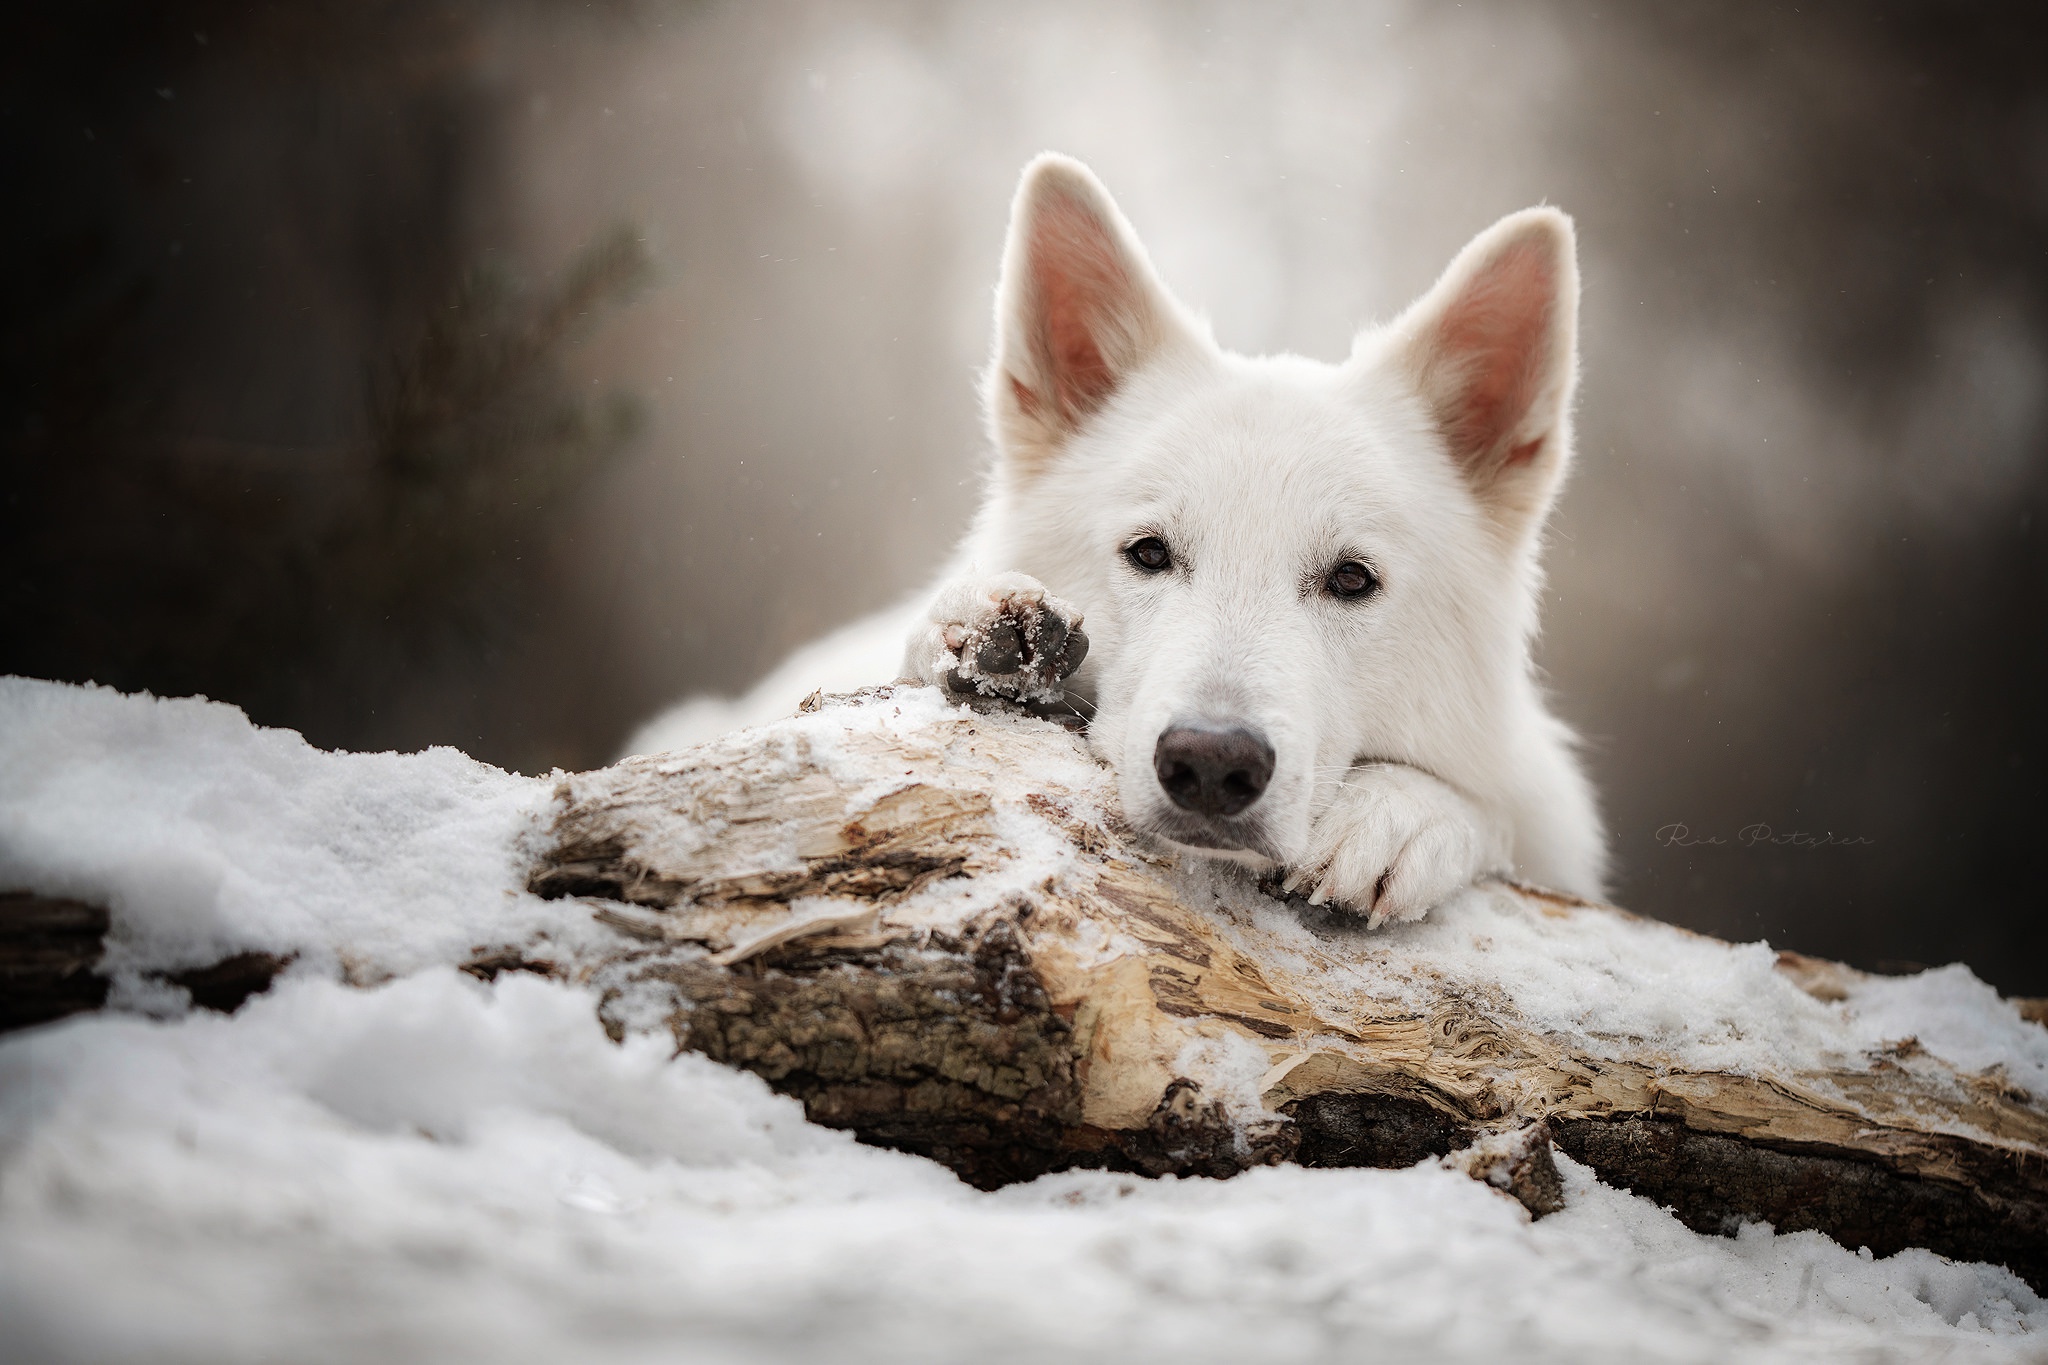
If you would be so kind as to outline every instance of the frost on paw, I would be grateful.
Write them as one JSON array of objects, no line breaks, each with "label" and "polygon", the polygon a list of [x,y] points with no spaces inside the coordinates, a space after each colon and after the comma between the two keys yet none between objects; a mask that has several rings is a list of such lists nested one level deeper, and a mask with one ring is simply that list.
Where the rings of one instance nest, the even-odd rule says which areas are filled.
[{"label": "frost on paw", "polygon": [[1080,612],[1023,575],[1006,575],[942,601],[933,614],[955,618],[941,622],[942,665],[938,674],[950,692],[976,694],[1027,703],[1055,703],[1064,695],[1063,683],[1081,665],[1089,647]]}]

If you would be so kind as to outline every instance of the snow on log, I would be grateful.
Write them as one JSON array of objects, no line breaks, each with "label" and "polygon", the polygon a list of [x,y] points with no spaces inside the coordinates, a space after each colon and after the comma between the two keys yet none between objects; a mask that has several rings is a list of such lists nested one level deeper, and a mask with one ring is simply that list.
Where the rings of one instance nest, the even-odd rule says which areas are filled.
[{"label": "snow on log", "polygon": [[579,985],[614,1037],[651,1032],[762,1077],[822,1123],[938,1160],[984,1188],[1071,1166],[1221,1176],[1264,1162],[1398,1166],[1439,1158],[1544,1213],[1562,1197],[1551,1145],[1709,1232],[1756,1218],[1886,1253],[1913,1246],[2004,1265],[2048,1289],[2048,1058],[2039,1002],[2006,1002],[1959,965],[1896,979],[1710,938],[1522,886],[1486,884],[1411,924],[1378,931],[1271,893],[1238,868],[1175,859],[1122,825],[1112,777],[1069,729],[1011,712],[975,711],[909,685],[811,703],[803,714],[703,746],[548,782],[502,773],[447,749],[408,755],[329,755],[217,706],[7,679],[0,687],[17,720],[0,738],[13,781],[0,807],[0,1029],[102,1005],[174,1016],[194,1005],[231,1012],[279,975],[373,985],[459,966],[478,977],[532,971]]},{"label": "snow on log", "polygon": [[[669,1028],[680,1046],[757,1073],[823,1123],[936,1159],[984,1188],[1076,1165],[1221,1176],[1261,1163],[1400,1166],[1440,1156],[1514,1194],[1540,1216],[1560,1197],[1548,1143],[1711,1232],[1757,1218],[1886,1254],[1909,1245],[1999,1263],[2048,1288],[2048,1035],[1960,967],[1890,979],[1756,945],[1733,945],[1534,888],[1493,882],[1411,924],[1379,931],[1275,894],[1238,869],[1177,859],[1139,838],[1119,820],[1112,776],[1058,723],[950,704],[931,689],[902,686],[807,703],[804,714],[702,746],[568,777],[530,889],[584,907],[625,946],[572,972],[601,986],[608,1029]],[[470,964],[480,975],[515,966],[571,971],[500,950]]]}]

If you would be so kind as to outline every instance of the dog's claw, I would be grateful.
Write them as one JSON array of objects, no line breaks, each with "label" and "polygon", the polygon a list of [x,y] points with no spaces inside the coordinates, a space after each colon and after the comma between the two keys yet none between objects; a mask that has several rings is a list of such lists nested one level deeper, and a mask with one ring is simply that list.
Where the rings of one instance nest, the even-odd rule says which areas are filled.
[{"label": "dog's claw", "polygon": [[1063,654],[1070,631],[1069,623],[1056,613],[1044,613],[1037,634],[1037,650],[1046,657],[1056,661],[1056,665],[1064,663]]},{"label": "dog's claw", "polygon": [[1434,776],[1400,764],[1369,761],[1351,769],[1339,798],[1311,824],[1309,849],[1287,880],[1316,883],[1309,904],[1330,906],[1358,916],[1369,930],[1418,919],[1481,874],[1511,867],[1509,838],[1501,826],[1463,794]]},{"label": "dog's claw", "polygon": [[1055,677],[1060,680],[1072,675],[1086,658],[1089,648],[1088,636],[1077,626],[1069,627],[1063,619],[1056,617],[1047,617],[1047,635],[1055,625],[1062,633],[1062,646],[1051,651],[1057,659]]}]

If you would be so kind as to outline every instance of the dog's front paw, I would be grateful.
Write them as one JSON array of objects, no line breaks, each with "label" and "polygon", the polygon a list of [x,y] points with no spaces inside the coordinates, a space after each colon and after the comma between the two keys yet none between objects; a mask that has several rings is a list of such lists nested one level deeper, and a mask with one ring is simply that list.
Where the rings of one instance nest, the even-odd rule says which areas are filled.
[{"label": "dog's front paw", "polygon": [[1309,851],[1284,880],[1285,891],[1304,891],[1312,904],[1328,904],[1368,917],[1368,926],[1418,919],[1482,874],[1505,869],[1505,839],[1471,801],[1445,783],[1417,769],[1395,764],[1369,764],[1352,768],[1336,801],[1311,826]]},{"label": "dog's front paw", "polygon": [[1021,702],[1055,703],[1063,694],[1063,682],[1081,665],[1089,647],[1080,612],[1025,574],[1008,573],[958,581],[941,592],[931,607],[930,620],[912,636],[909,661],[913,675],[958,694],[977,694]]}]

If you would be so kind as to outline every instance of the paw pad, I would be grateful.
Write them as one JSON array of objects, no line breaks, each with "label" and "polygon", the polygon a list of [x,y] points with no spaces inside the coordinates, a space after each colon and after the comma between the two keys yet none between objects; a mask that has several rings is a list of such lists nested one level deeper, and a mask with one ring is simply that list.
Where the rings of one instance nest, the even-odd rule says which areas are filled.
[{"label": "paw pad", "polygon": [[1063,695],[1063,681],[1081,666],[1088,649],[1088,640],[1078,623],[1055,599],[1032,600],[1019,597],[1000,601],[993,619],[967,630],[954,651],[957,660],[944,676],[948,689],[956,693],[975,693],[1023,702],[1055,702]]}]

